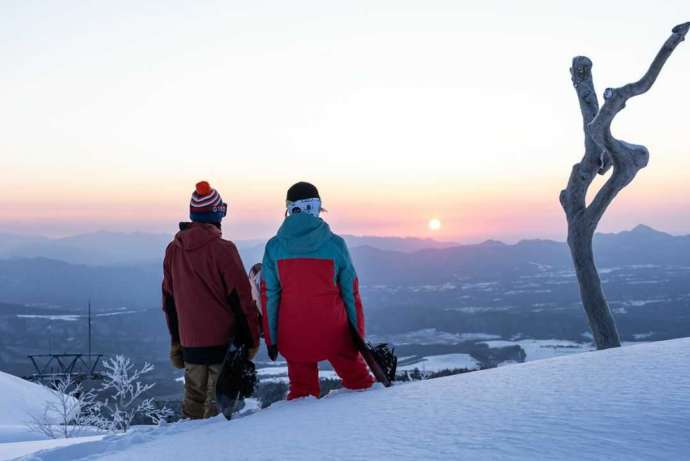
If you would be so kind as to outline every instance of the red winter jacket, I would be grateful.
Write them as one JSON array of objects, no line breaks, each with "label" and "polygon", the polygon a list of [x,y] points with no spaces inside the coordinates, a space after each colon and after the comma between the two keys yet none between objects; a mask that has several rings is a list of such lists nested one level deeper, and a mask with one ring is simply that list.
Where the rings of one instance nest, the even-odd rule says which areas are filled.
[{"label": "red winter jacket", "polygon": [[344,240],[331,232],[329,227],[323,220],[303,212],[286,218],[276,236],[267,243],[262,266],[262,303],[265,341],[268,346],[277,345],[279,351],[288,361],[301,362],[314,362],[329,359],[340,352],[353,348],[352,328],[356,328],[361,337],[365,338],[365,321],[357,276]]},{"label": "red winter jacket", "polygon": [[[224,348],[234,336],[248,329],[251,337],[243,340],[256,348],[259,344],[257,309],[252,299],[250,284],[237,249],[233,243],[222,239],[220,229],[211,224],[191,223],[184,227],[167,247],[164,261],[163,304],[173,342],[179,341],[185,350],[185,358],[187,362],[187,349],[202,348]],[[243,312],[248,327],[239,329],[235,312]]]}]

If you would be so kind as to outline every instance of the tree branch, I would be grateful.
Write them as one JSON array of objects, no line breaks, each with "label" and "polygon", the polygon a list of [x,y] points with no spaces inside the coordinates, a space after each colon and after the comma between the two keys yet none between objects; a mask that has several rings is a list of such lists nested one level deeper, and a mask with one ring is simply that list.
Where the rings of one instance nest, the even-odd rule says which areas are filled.
[{"label": "tree branch", "polygon": [[586,211],[586,215],[588,220],[595,229],[603,215],[608,207],[622,189],[626,187],[635,177],[638,172],[647,165],[649,157],[649,152],[644,146],[627,143],[623,141],[614,139],[612,142],[615,147],[610,150],[615,153],[612,156],[614,160],[614,171],[611,177],[602,187],[597,193]]},{"label": "tree branch", "polygon": [[668,58],[679,44],[684,41],[690,27],[690,21],[676,26],[672,30],[672,34],[664,44],[656,56],[645,75],[639,81],[625,86],[621,90],[631,93],[629,97],[636,96],[645,93],[651,88]]},{"label": "tree branch", "polygon": [[640,80],[617,89],[607,89],[604,94],[605,102],[596,116],[589,125],[589,133],[596,144],[610,155],[614,168],[614,172],[612,176],[599,191],[585,212],[590,223],[595,228],[609,205],[621,190],[630,183],[641,169],[647,166],[649,158],[649,151],[645,146],[632,144],[615,138],[611,133],[610,128],[612,122],[615,117],[626,105],[627,101],[631,98],[645,93],[652,87],[668,58],[679,44],[683,41],[690,27],[690,22],[674,27],[671,35],[663,45],[645,74]]},{"label": "tree branch", "polygon": [[610,126],[614,118],[625,106],[628,100],[632,97],[640,95],[648,91],[656,80],[666,61],[678,45],[683,41],[690,27],[690,21],[674,27],[671,35],[663,45],[645,74],[640,80],[617,89],[607,88],[604,94],[605,102],[596,116],[589,126],[594,141],[603,149],[607,148],[606,141],[610,133]]},{"label": "tree branch", "polygon": [[560,200],[569,220],[583,214],[586,208],[586,193],[597,172],[604,168],[605,156],[601,149],[594,141],[589,134],[588,126],[598,113],[599,105],[595,90],[591,71],[593,62],[585,56],[574,57],[570,70],[572,82],[577,94],[583,120],[583,129],[585,136],[585,153],[581,162],[573,166],[567,187],[561,192]]}]

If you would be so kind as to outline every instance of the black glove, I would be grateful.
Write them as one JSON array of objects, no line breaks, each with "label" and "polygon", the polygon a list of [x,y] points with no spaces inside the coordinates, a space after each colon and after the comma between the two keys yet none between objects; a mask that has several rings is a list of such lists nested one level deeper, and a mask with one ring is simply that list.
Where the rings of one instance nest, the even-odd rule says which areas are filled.
[{"label": "black glove", "polygon": [[278,349],[277,345],[272,345],[267,347],[269,357],[272,361],[276,361],[276,360],[278,356]]}]

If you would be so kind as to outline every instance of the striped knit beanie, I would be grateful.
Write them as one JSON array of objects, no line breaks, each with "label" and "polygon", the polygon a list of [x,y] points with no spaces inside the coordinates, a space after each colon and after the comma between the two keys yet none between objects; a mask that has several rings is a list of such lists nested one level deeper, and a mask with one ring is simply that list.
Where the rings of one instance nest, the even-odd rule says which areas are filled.
[{"label": "striped knit beanie", "polygon": [[205,180],[196,184],[196,188],[192,195],[190,203],[190,218],[193,222],[210,223],[220,223],[222,219],[226,216],[227,210],[227,204],[224,203],[219,193],[208,184]]}]

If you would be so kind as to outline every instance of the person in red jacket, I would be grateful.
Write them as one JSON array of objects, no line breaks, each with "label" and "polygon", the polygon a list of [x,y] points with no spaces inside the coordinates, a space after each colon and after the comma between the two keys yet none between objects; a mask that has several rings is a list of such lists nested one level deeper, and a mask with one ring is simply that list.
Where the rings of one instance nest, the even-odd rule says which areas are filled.
[{"label": "person in red jacket", "polygon": [[164,264],[164,278],[162,286],[163,306],[172,342],[170,355],[173,366],[185,369],[185,394],[182,409],[183,417],[194,419],[211,417],[218,413],[215,401],[215,385],[229,344],[233,341],[248,345],[250,359],[256,355],[259,345],[259,327],[257,309],[251,295],[251,287],[236,246],[232,242],[221,238],[221,221],[226,215],[227,207],[216,190],[205,181],[197,184],[190,203],[190,213],[191,223],[180,223],[180,230],[166,249]]},{"label": "person in red jacket", "polygon": [[262,299],[264,335],[271,359],[275,360],[279,351],[286,359],[290,383],[288,400],[311,395],[319,398],[318,361],[328,360],[341,378],[344,387],[350,389],[367,389],[375,382],[363,358],[354,345],[351,329],[356,329],[361,337],[365,338],[365,324],[358,280],[344,240],[333,233],[319,215],[322,210],[318,190],[312,184],[300,182],[288,189],[286,217],[276,236],[267,243],[262,266]]}]

